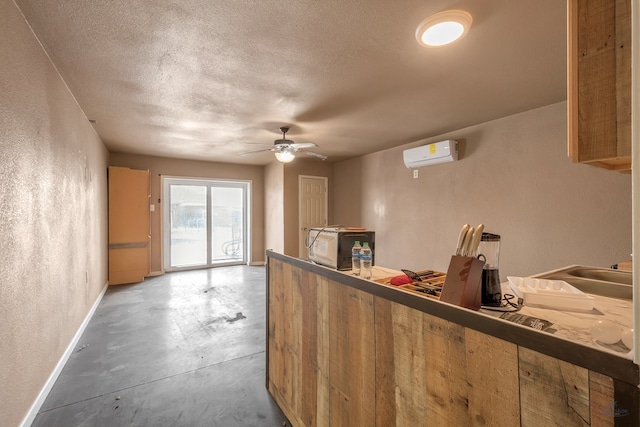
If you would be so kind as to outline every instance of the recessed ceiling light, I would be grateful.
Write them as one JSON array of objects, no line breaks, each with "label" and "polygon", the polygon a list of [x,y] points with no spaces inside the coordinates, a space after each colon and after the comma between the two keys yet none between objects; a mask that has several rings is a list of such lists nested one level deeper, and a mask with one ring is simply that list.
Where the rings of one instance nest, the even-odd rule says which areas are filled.
[{"label": "recessed ceiling light", "polygon": [[460,10],[449,10],[438,13],[427,18],[421,22],[416,31],[416,38],[419,44],[428,47],[436,47],[445,45],[453,42],[465,36],[471,26],[473,19],[468,12]]}]

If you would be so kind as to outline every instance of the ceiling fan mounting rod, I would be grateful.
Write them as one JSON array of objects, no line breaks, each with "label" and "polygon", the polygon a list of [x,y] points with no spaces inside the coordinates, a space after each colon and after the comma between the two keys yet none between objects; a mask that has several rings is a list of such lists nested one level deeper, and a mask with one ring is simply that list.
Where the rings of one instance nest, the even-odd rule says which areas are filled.
[{"label": "ceiling fan mounting rod", "polygon": [[283,134],[283,139],[285,139],[285,136],[288,131],[289,131],[289,127],[280,127],[280,130]]}]

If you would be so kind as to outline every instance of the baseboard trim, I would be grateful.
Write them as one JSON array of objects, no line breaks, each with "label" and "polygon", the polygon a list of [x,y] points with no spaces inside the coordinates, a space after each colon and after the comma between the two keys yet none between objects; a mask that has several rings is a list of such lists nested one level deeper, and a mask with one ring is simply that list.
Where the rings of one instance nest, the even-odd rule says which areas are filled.
[{"label": "baseboard trim", "polygon": [[252,266],[264,266],[266,265],[266,261],[256,261],[254,262],[250,262],[249,265]]},{"label": "baseboard trim", "polygon": [[109,285],[107,281],[96,300],[65,351],[34,402],[20,425],[22,427],[27,427],[31,426],[46,398],[53,387],[57,379],[75,348],[82,335],[108,288]]}]

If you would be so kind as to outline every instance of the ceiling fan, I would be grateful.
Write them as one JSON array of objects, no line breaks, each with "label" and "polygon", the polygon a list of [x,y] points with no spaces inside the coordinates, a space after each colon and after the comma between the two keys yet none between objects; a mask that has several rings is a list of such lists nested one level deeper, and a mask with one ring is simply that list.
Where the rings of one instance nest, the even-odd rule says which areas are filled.
[{"label": "ceiling fan", "polygon": [[280,131],[282,132],[282,139],[275,139],[273,146],[269,148],[240,154],[243,155],[253,154],[259,152],[270,151],[274,152],[277,160],[283,163],[291,162],[295,157],[296,153],[299,152],[309,156],[320,158],[322,160],[326,160],[327,156],[306,150],[306,148],[317,147],[317,144],[310,142],[300,143],[296,143],[292,140],[286,138],[286,134],[289,130],[289,127],[280,127]]}]

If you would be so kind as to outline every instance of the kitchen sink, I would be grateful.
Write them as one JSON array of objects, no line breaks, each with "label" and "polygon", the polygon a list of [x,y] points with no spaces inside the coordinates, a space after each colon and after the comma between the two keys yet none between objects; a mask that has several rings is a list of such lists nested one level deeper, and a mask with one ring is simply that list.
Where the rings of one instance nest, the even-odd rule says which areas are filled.
[{"label": "kitchen sink", "polygon": [[539,278],[555,280],[563,280],[581,291],[586,293],[621,299],[632,300],[632,273],[630,272],[595,267],[579,266],[574,265],[558,270],[553,271],[534,276]]}]

